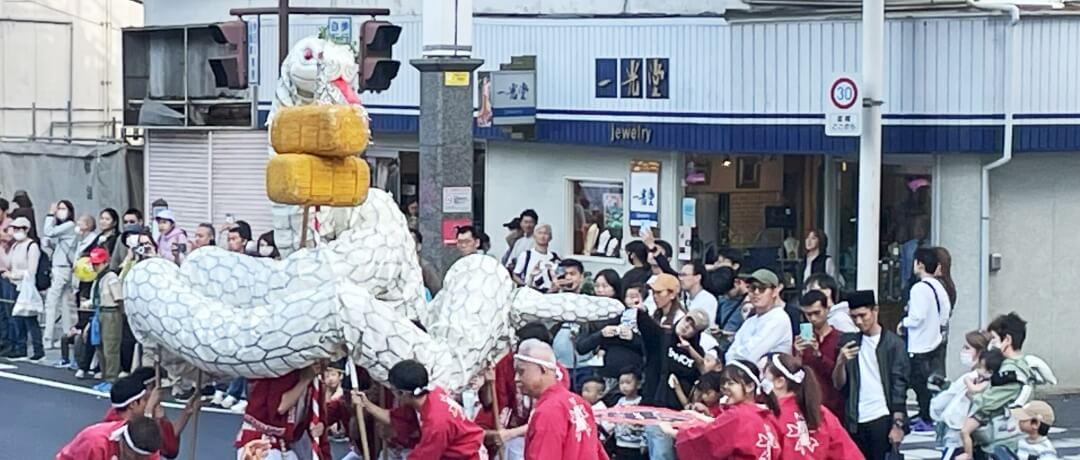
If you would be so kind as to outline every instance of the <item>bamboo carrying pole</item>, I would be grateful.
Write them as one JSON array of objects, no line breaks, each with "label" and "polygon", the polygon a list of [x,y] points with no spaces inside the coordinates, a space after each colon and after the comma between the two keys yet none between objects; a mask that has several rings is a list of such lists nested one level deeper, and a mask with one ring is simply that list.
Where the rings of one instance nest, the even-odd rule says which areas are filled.
[{"label": "bamboo carrying pole", "polygon": [[[364,458],[370,458],[370,450],[367,435],[366,423],[362,406],[355,406],[357,420],[357,424],[361,442],[361,447]],[[347,364],[353,391],[360,391],[358,377],[355,364],[351,354],[349,354]]]},{"label": "bamboo carrying pole", "polygon": [[[189,452],[188,460],[195,460],[196,458],[197,441],[199,422],[201,412],[201,408],[193,414],[193,428],[188,448]],[[201,397],[201,393],[203,384],[203,372],[199,370],[195,389],[197,397]]]},{"label": "bamboo carrying pole", "polygon": [[[503,430],[501,416],[501,411],[497,397],[496,384],[497,386],[497,374],[493,373],[492,378],[489,384],[489,391],[492,402],[493,418],[497,434]],[[505,460],[505,447],[501,439],[501,434],[497,445],[497,456],[499,460]]]}]

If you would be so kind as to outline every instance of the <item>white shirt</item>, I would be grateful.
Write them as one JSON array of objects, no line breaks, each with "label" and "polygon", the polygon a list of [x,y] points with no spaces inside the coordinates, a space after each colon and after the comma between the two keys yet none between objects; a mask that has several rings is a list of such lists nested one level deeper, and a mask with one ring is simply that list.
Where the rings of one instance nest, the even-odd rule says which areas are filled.
[{"label": "white shirt", "polygon": [[[521,255],[524,252],[534,248],[534,241],[533,237],[530,236],[526,237],[522,237],[515,241],[514,245],[511,247],[508,260],[516,262]],[[513,272],[520,272],[520,266],[515,265]]]},{"label": "white shirt", "polygon": [[782,305],[777,305],[763,315],[756,315],[749,318],[745,321],[736,334],[734,340],[725,357],[727,362],[743,359],[756,364],[766,353],[791,353],[792,346],[791,322]]},{"label": "white shirt", "polygon": [[881,333],[876,336],[863,335],[858,354],[858,360],[860,380],[858,407],[858,423],[866,423],[890,415],[886,400],[876,350],[880,342]]},{"label": "white shirt", "polygon": [[701,332],[699,339],[699,343],[704,352],[704,356],[710,356],[719,359],[719,343],[713,335],[707,332]]},{"label": "white shirt", "polygon": [[689,297],[688,310],[696,309],[700,309],[706,312],[709,318],[709,326],[715,325],[718,306],[718,302],[715,296],[703,289],[694,297]]},{"label": "white shirt", "polygon": [[1046,437],[1041,437],[1035,441],[1031,441],[1025,436],[1018,442],[1017,456],[1019,459],[1026,460],[1033,457],[1042,460],[1055,460],[1059,459],[1058,455],[1050,440]]},{"label": "white shirt", "polygon": [[935,277],[926,277],[913,285],[910,291],[910,298],[907,308],[907,314],[901,323],[907,330],[907,348],[909,353],[928,353],[937,348],[942,342],[942,328],[948,324],[948,320],[951,310],[951,304],[942,284]]},{"label": "white shirt", "polygon": [[[524,282],[530,287],[537,289],[550,289],[552,284],[551,273],[555,268],[555,255],[550,249],[545,253],[541,253],[536,249],[530,249],[520,254],[516,260],[514,273],[521,277]],[[533,270],[536,266],[540,266],[540,273],[534,278],[532,283],[529,283],[529,277]],[[526,265],[526,259],[528,259],[528,263]]]},{"label": "white shirt", "polygon": [[859,330],[854,323],[850,316],[850,310],[848,302],[844,301],[834,305],[829,310],[827,317],[828,324],[842,333],[857,333]]}]

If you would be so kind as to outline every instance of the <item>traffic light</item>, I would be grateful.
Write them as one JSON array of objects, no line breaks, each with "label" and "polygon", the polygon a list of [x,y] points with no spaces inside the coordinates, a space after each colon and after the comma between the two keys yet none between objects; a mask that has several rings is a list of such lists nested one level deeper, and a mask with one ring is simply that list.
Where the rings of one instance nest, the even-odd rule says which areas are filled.
[{"label": "traffic light", "polygon": [[241,89],[247,88],[247,24],[242,21],[230,21],[209,26],[211,36],[214,42],[224,45],[225,52],[219,55],[209,57],[208,62],[214,77],[215,86],[220,88]]},{"label": "traffic light", "polygon": [[399,39],[401,32],[401,27],[385,21],[369,20],[362,24],[360,32],[360,49],[358,59],[361,75],[359,86],[362,91],[369,91],[380,92],[389,88],[392,80],[397,76],[401,63],[392,59],[392,47]]}]

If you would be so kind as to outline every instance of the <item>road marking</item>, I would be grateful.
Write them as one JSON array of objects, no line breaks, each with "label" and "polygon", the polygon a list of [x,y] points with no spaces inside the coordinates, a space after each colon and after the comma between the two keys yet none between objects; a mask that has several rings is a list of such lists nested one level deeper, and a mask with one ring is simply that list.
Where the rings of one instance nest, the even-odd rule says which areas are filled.
[{"label": "road marking", "polygon": [[[50,380],[8,372],[3,372],[4,367],[0,367],[0,378],[4,378],[17,381],[44,386],[52,388],[70,391],[97,397],[107,399],[109,395],[98,392],[92,389]],[[238,415],[230,410],[209,407],[203,407],[201,411],[212,413]],[[179,410],[184,408],[184,405],[172,402],[167,402],[163,401],[161,406]],[[16,366],[10,366],[12,369]]]},{"label": "road marking", "polygon": [[17,366],[8,364],[0,364],[0,371],[7,370],[12,370],[17,369]]}]

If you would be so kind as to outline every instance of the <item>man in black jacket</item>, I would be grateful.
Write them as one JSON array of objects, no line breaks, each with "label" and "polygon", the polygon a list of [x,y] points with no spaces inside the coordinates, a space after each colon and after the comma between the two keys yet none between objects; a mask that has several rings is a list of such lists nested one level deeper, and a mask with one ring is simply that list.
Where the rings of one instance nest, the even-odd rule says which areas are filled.
[{"label": "man in black jacket", "polygon": [[858,291],[849,296],[850,314],[860,333],[842,335],[839,342],[841,346],[833,374],[833,384],[846,397],[845,412],[845,424],[855,442],[868,460],[884,459],[887,453],[902,442],[907,428],[906,405],[907,379],[909,367],[906,345],[900,337],[882,327],[878,322],[879,311],[873,291]]}]

